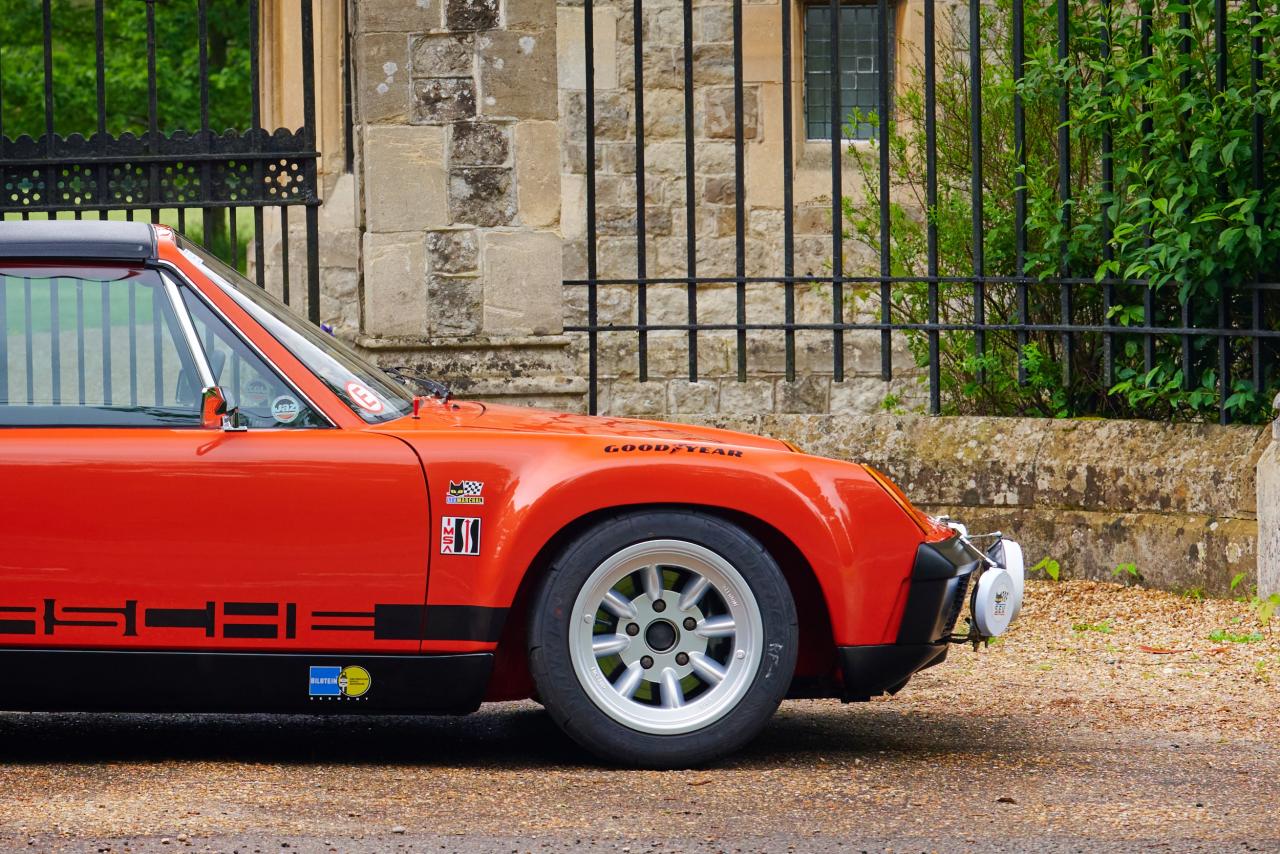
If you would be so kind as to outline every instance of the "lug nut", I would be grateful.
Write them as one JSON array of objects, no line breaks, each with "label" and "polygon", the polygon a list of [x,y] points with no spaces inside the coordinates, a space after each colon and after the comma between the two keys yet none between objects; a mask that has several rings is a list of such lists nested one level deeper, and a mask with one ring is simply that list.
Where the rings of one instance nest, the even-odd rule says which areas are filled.
[{"label": "lug nut", "polygon": [[661,599],[655,600],[652,606],[654,611],[661,612],[665,610],[667,606],[666,602]]},{"label": "lug nut", "polygon": [[643,669],[649,669],[653,667],[654,663],[654,659],[647,655],[646,655],[641,658],[640,662]]},{"label": "lug nut", "polygon": [[691,631],[696,629],[697,623],[695,619],[691,617],[686,617],[683,622],[684,629]]},{"label": "lug nut", "polygon": [[675,660],[677,664],[683,666],[689,663],[689,655],[683,652],[681,652],[676,655]]},{"label": "lug nut", "polygon": [[639,633],[640,629],[637,623],[631,623],[626,626],[625,630],[627,635],[635,637]]}]

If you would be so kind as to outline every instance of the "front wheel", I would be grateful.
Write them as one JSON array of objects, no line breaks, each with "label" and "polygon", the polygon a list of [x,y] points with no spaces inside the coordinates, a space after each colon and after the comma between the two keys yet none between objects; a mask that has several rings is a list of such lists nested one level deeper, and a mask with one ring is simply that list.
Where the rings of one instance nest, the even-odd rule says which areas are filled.
[{"label": "front wheel", "polygon": [[536,603],[530,633],[530,664],[539,693],[556,722],[576,741],[608,761],[654,767],[689,767],[735,750],[758,733],[786,693],[796,664],[797,630],[794,602],[777,564],[752,535],[723,519],[698,512],[644,511],[620,515],[596,525],[567,546],[552,565]]}]

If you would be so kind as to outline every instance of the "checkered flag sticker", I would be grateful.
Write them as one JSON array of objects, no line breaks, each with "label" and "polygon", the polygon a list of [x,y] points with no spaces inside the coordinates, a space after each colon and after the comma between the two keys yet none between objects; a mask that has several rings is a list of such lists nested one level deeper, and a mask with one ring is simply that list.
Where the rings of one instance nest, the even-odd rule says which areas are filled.
[{"label": "checkered flag sticker", "polygon": [[454,504],[479,505],[485,503],[482,494],[484,486],[483,482],[471,480],[450,481],[445,503]]}]

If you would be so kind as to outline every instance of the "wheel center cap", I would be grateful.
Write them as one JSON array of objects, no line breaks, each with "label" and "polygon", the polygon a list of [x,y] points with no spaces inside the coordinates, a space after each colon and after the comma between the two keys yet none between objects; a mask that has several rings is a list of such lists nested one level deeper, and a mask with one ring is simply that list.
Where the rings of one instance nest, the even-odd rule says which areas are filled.
[{"label": "wheel center cap", "polygon": [[666,652],[675,646],[678,635],[677,631],[673,624],[665,620],[656,620],[649,625],[645,634],[645,641],[651,649],[658,653]]}]

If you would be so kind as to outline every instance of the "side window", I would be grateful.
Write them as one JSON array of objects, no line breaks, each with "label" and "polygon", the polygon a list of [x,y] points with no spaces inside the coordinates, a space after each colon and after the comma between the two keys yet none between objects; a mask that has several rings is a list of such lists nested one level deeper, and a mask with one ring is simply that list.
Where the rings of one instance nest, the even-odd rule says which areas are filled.
[{"label": "side window", "polygon": [[328,427],[329,423],[311,408],[236,334],[208,306],[204,301],[187,287],[181,287],[181,294],[216,381],[228,399],[228,408],[237,411],[239,425],[255,428],[305,428]]},{"label": "side window", "polygon": [[199,427],[199,395],[191,392],[195,368],[158,272],[134,267],[26,265],[0,267],[0,426],[66,426]]}]

